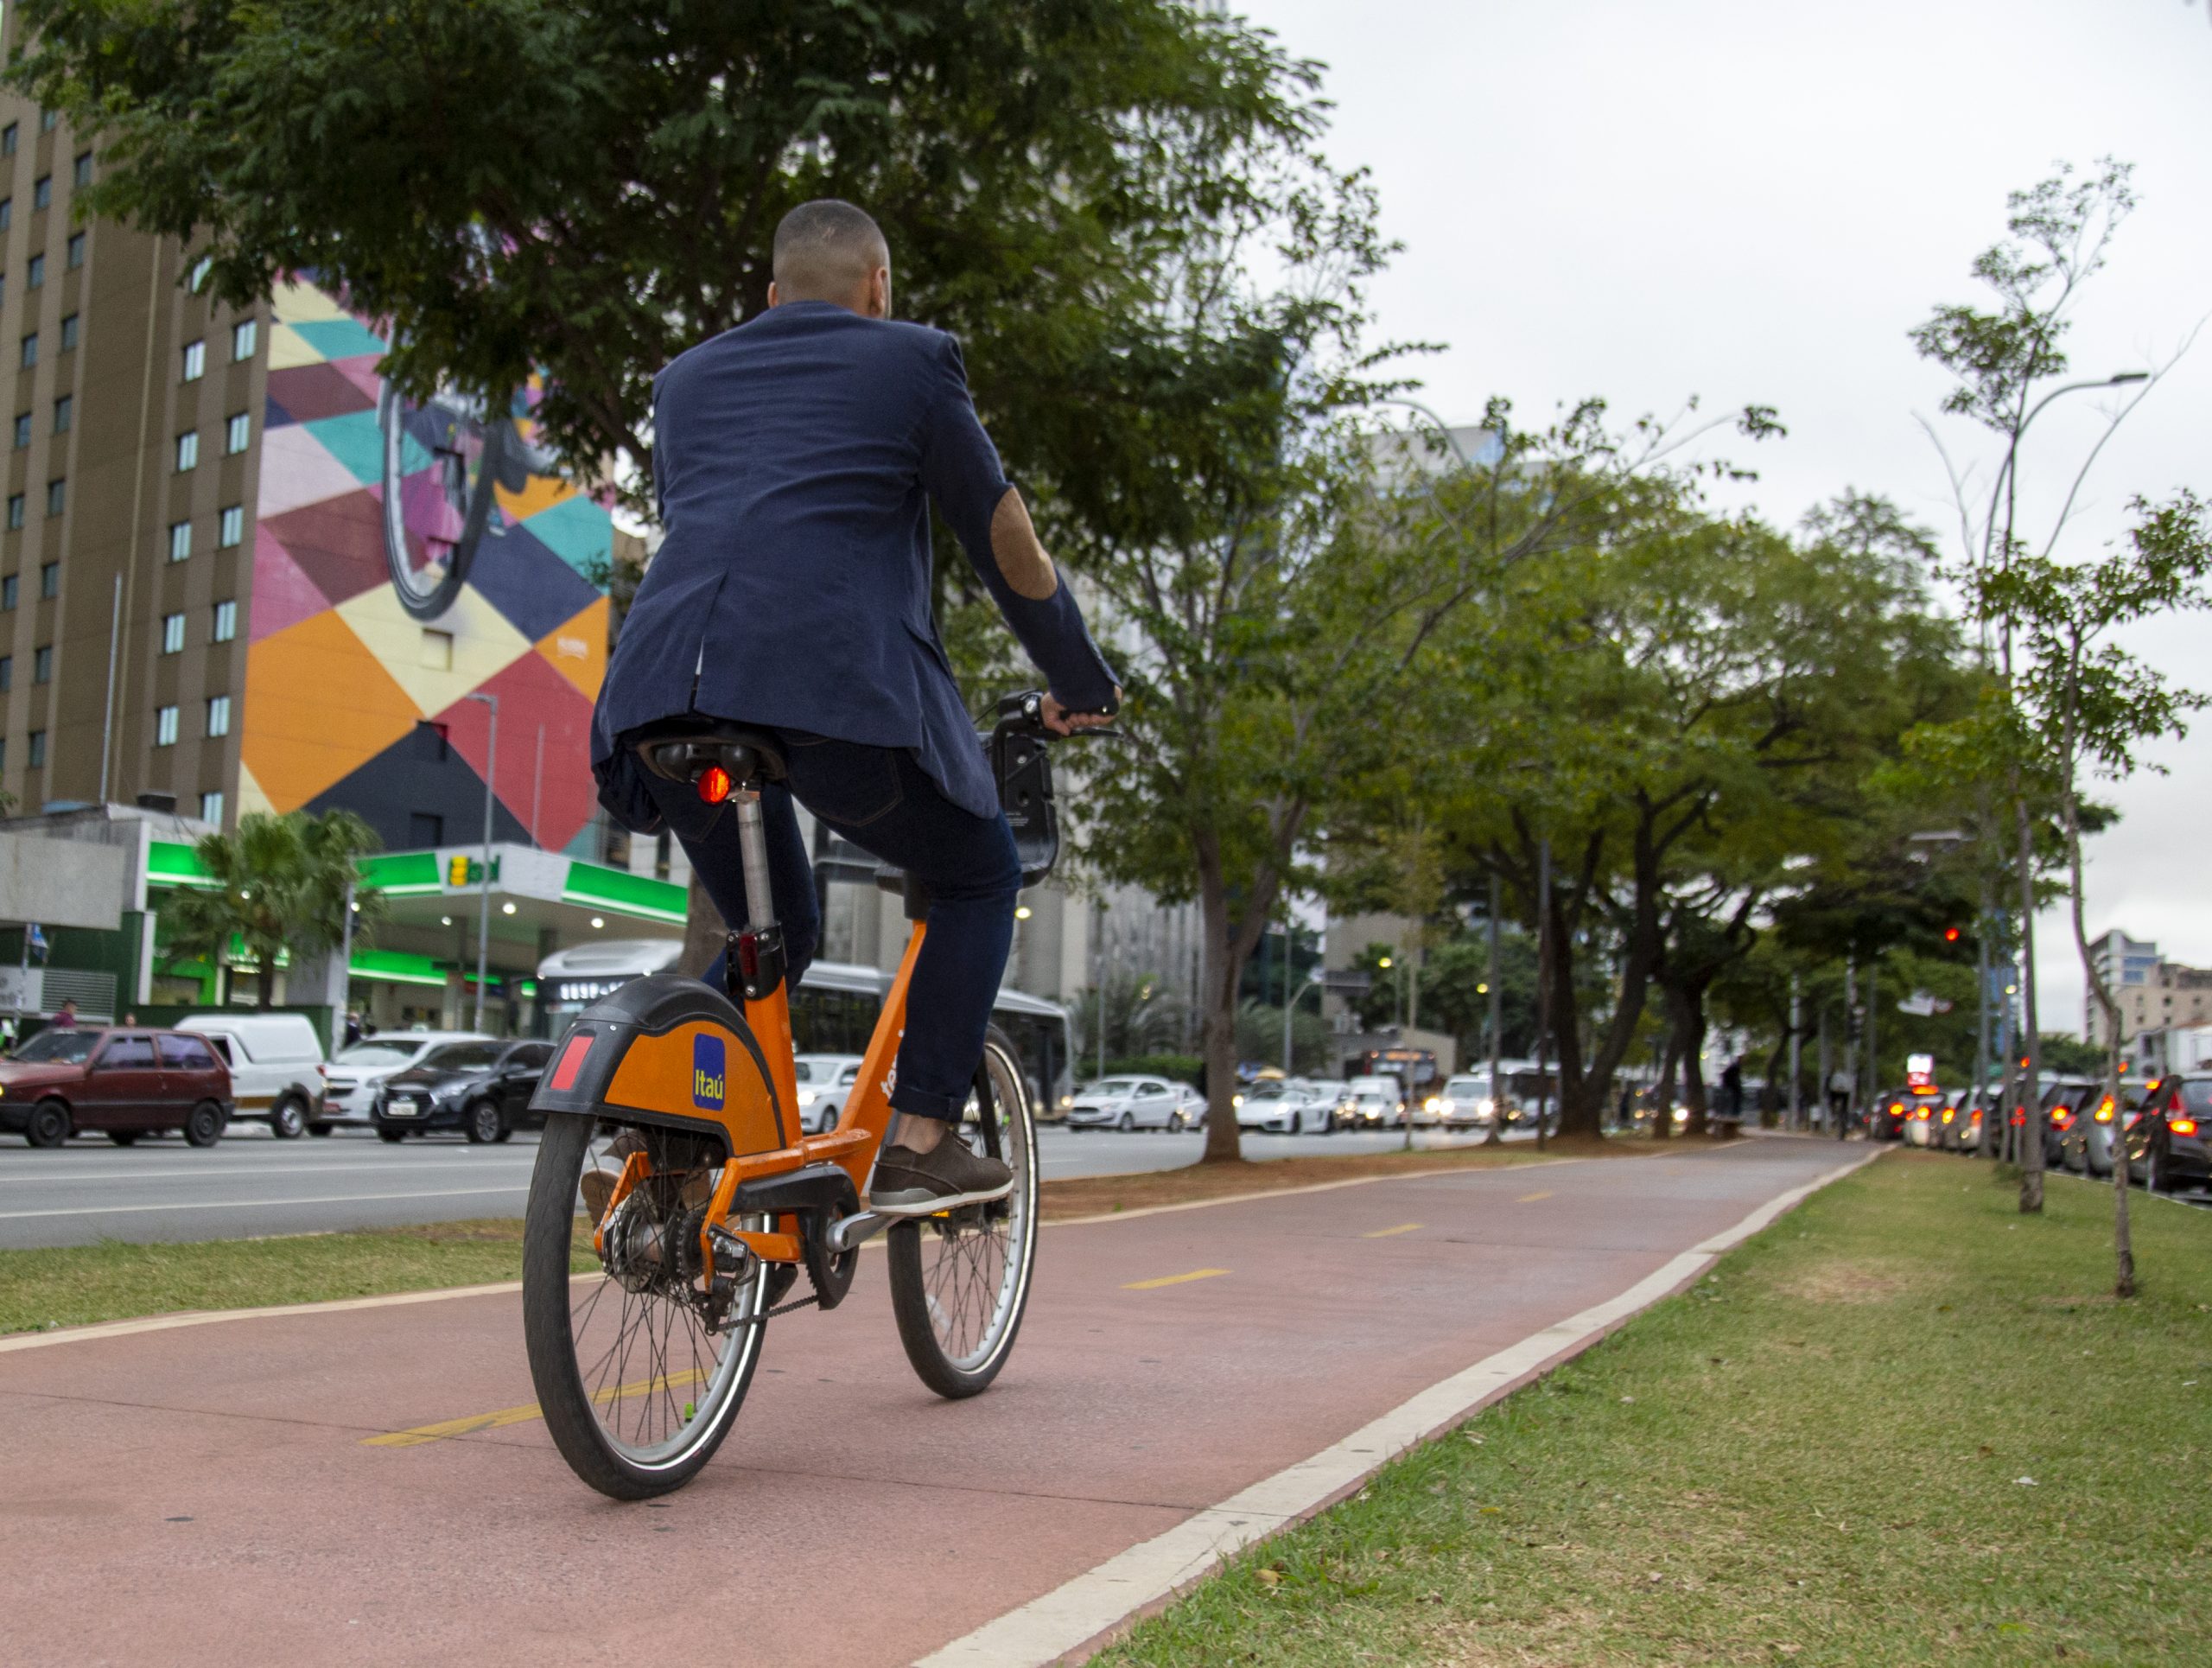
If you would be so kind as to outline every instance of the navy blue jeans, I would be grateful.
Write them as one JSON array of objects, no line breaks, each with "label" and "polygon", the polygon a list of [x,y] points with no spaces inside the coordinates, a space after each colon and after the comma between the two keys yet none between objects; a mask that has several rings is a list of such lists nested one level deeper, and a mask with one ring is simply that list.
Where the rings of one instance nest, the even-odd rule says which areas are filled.
[{"label": "navy blue jeans", "polygon": [[[761,788],[773,902],[786,942],[790,984],[795,988],[818,946],[820,919],[809,857],[798,825],[794,799],[838,835],[920,879],[929,888],[928,932],[915,968],[891,1102],[902,1113],[950,1121],[958,1117],[982,1058],[985,1034],[1010,946],[1021,869],[1005,817],[979,818],[951,803],[904,749],[888,749],[784,730],[788,781]],[[747,914],[735,806],[703,805],[690,787],[641,772],[655,803],[729,926],[742,926]],[[722,989],[724,961],[717,957],[706,981]]]}]

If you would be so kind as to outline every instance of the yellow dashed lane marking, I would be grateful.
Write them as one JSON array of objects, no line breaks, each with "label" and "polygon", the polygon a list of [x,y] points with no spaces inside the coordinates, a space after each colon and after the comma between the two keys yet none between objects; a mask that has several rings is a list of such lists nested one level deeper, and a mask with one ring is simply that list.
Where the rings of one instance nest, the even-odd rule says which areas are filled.
[{"label": "yellow dashed lane marking", "polygon": [[1379,1238],[1395,1236],[1420,1229],[1425,1225],[1418,1222],[1410,1222],[1366,1232],[1362,1237],[1369,1238]]},{"label": "yellow dashed lane marking", "polygon": [[[398,1447],[415,1446],[542,1418],[542,1406],[535,1403],[365,1438],[362,1445]],[[703,1381],[708,1375],[704,1370],[694,1369],[661,1378],[653,1378],[603,1389],[593,1394],[593,1402],[602,1405],[623,1397],[645,1395],[686,1387]]]},{"label": "yellow dashed lane marking", "polygon": [[1515,1202],[1525,1203],[1540,1201],[1554,1196],[1553,1193],[1546,1191],[1534,1193],[1518,1197]]},{"label": "yellow dashed lane marking", "polygon": [[1149,1290],[1226,1275],[1232,1271],[1224,1269],[1208,1268],[1179,1274],[1128,1283],[1122,1289],[1135,1290]]}]

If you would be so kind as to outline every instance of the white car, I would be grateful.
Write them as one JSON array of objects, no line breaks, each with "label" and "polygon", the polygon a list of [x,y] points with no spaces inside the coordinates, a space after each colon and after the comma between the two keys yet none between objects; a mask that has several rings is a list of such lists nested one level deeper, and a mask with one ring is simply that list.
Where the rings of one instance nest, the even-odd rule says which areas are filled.
[{"label": "white car", "polygon": [[1395,1094],[1370,1089],[1357,1089],[1348,1092],[1339,1102],[1337,1112],[1341,1126],[1355,1129],[1385,1127],[1402,1124],[1404,1111]]},{"label": "white car", "polygon": [[1192,1086],[1153,1077],[1131,1075],[1109,1078],[1085,1085],[1073,1096],[1065,1120],[1070,1130],[1110,1127],[1127,1131],[1146,1127],[1176,1130],[1196,1126],[1204,1121],[1205,1104]]},{"label": "white car", "polygon": [[323,1120],[323,1048],[311,1020],[298,1013],[236,1013],[226,1010],[183,1015],[175,1028],[204,1036],[229,1068],[239,1119],[265,1121],[276,1136],[290,1140],[308,1131],[327,1135],[329,1126]]},{"label": "white car", "polygon": [[[1439,1122],[1448,1126],[1489,1127],[1497,1113],[1497,1099],[1492,1092],[1488,1073],[1456,1076],[1447,1080],[1441,1091],[1424,1105],[1427,1121]],[[1506,1098],[1508,1118],[1512,1116],[1513,1101],[1510,1093]]]},{"label": "white car", "polygon": [[797,1098],[802,1130],[808,1134],[823,1133],[836,1126],[858,1078],[863,1057],[852,1054],[802,1054],[796,1056]]},{"label": "white car", "polygon": [[1240,1127],[1281,1134],[1328,1133],[1337,1126],[1335,1098],[1309,1083],[1298,1080],[1276,1080],[1260,1083],[1240,1097],[1236,1117]]},{"label": "white car", "polygon": [[420,1063],[431,1048],[450,1042],[498,1041],[482,1033],[411,1031],[379,1034],[341,1050],[323,1070],[325,1096],[321,1118],[325,1129],[334,1125],[371,1126],[377,1092],[385,1078]]}]

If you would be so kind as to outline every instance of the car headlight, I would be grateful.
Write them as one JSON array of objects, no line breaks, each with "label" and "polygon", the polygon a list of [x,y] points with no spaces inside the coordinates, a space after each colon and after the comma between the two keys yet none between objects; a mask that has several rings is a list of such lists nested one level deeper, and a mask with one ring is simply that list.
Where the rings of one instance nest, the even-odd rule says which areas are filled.
[{"label": "car headlight", "polygon": [[1058,1100],[1058,1105],[1063,1111],[1071,1109],[1073,1105],[1072,1096],[1069,1094],[1063,1094]]},{"label": "car headlight", "polygon": [[1423,1111],[1433,1113],[1438,1111],[1441,1106],[1443,1103],[1436,1098],[1432,1097],[1424,1102]]},{"label": "car headlight", "polygon": [[811,1089],[799,1089],[797,1094],[798,1105],[803,1109],[813,1105],[818,1098],[818,1092]]},{"label": "car headlight", "polygon": [[1241,1108],[1244,1103],[1245,1098],[1242,1093],[1233,1095],[1232,1099],[1233,1106]]}]

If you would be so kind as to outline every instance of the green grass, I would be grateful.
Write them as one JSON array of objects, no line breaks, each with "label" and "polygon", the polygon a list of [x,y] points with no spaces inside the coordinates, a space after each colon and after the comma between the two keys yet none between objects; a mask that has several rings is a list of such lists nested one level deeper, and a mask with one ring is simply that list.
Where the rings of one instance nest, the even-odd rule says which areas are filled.
[{"label": "green grass", "polygon": [[1591,1664],[2205,1663],[2212,1645],[2212,1215],[2136,1197],[2133,1215],[2145,1295],[2126,1306],[2111,1302],[2110,1190],[2054,1176],[2043,1218],[2020,1218],[2014,1187],[1974,1160],[1901,1152],[1822,1193],[1731,1256],[1691,1292],[1662,1304],[1583,1357],[1390,1467],[1352,1499],[1249,1553],[1098,1659],[1104,1665],[1548,1665]]},{"label": "green grass", "polygon": [[[352,1232],[168,1245],[136,1245],[108,1240],[90,1246],[0,1251],[0,1334],[187,1310],[259,1307],[516,1280],[521,1276],[521,1220],[488,1219]],[[588,1238],[575,1264],[579,1270],[591,1262]]]}]

